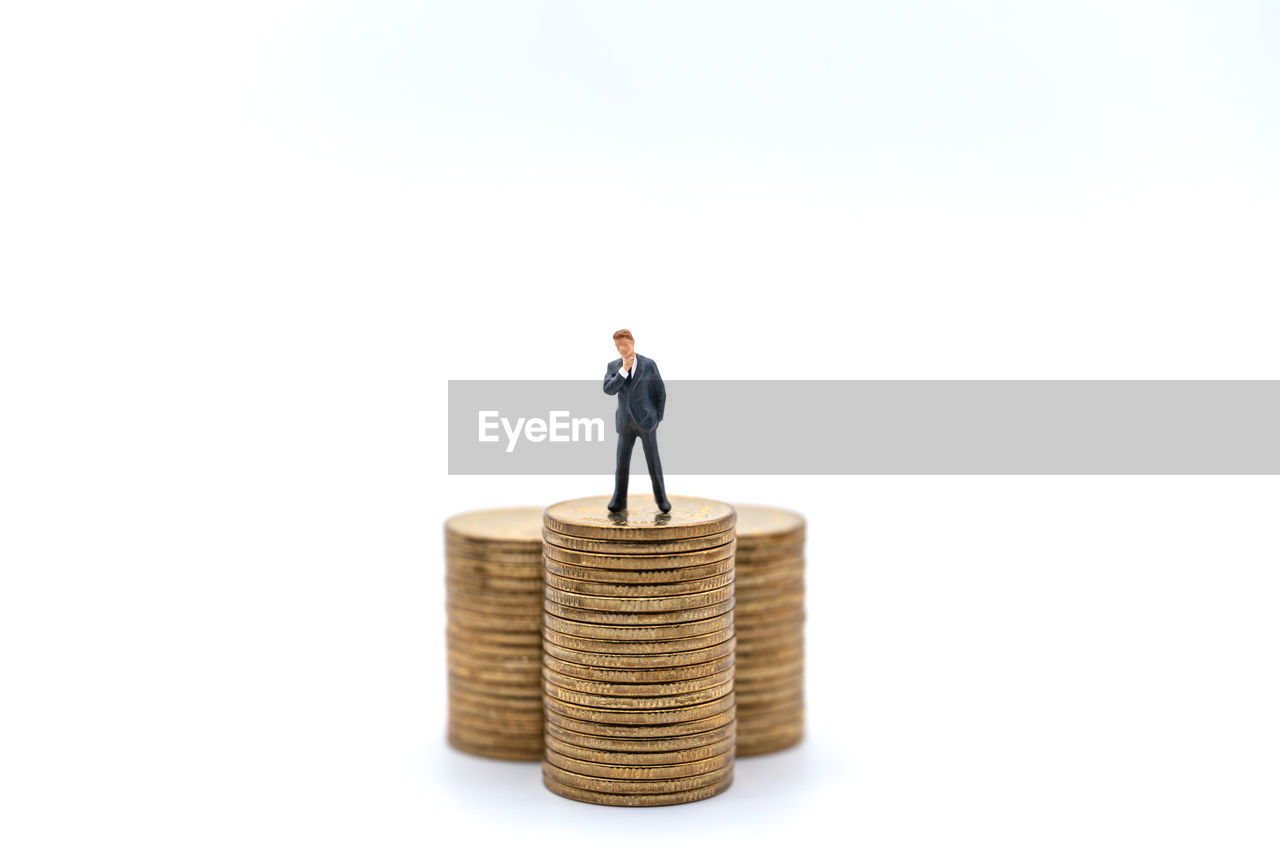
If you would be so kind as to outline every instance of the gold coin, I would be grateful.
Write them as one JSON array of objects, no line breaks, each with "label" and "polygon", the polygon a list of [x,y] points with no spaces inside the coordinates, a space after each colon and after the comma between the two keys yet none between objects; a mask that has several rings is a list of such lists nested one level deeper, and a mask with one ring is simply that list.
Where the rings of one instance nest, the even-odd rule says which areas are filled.
[{"label": "gold coin", "polygon": [[490,652],[483,648],[447,640],[446,661],[461,667],[474,669],[518,671],[529,669],[534,661],[539,660],[542,653],[541,645],[524,647],[492,647]]},{"label": "gold coin", "polygon": [[483,544],[498,542],[518,543],[541,539],[542,519],[542,509],[534,507],[511,507],[484,509],[456,514],[445,521],[444,527],[447,536],[455,537],[461,540]]},{"label": "gold coin", "polygon": [[569,785],[593,791],[622,794],[662,794],[704,787],[731,777],[733,769],[732,764],[709,772],[681,778],[652,780],[611,779],[587,775],[564,770],[544,760],[543,767],[544,777]]},{"label": "gold coin", "polygon": [[[747,559],[742,564],[755,576],[766,576],[772,574],[782,575],[789,574],[802,574],[807,566],[807,560],[803,553],[792,556],[786,560],[762,561]],[[749,558],[753,555],[749,550],[747,553]],[[738,553],[735,549],[735,558]]]},{"label": "gold coin", "polygon": [[477,729],[473,729],[451,722],[445,732],[453,739],[467,741],[472,747],[517,748],[526,749],[535,745],[545,751],[545,744],[541,733],[532,730],[524,732],[494,732]]},{"label": "gold coin", "polygon": [[805,549],[803,545],[791,547],[761,547],[738,541],[738,550],[742,564],[757,569],[767,568],[786,564],[803,563],[805,556]]},{"label": "gold coin", "polygon": [[737,670],[739,680],[745,677],[748,682],[777,679],[803,673],[804,667],[804,659],[794,659],[794,660],[771,664],[748,666],[740,663]]},{"label": "gold coin", "polygon": [[558,659],[548,653],[543,655],[543,666],[547,671],[575,678],[596,680],[601,682],[628,685],[646,685],[660,683],[676,682],[727,673],[732,674],[734,666],[734,656],[730,654],[708,662],[643,669],[607,669],[594,665],[584,665]]},{"label": "gold coin", "polygon": [[485,567],[492,568],[503,574],[528,574],[530,566],[541,562],[541,548],[536,552],[492,551],[484,551],[471,548],[449,547],[445,554],[446,569],[470,572],[483,572]]},{"label": "gold coin", "polygon": [[744,603],[737,613],[745,617],[760,614],[769,614],[782,613],[795,608],[803,607],[805,599],[803,588],[799,591],[771,597],[764,601]]},{"label": "gold coin", "polygon": [[760,637],[749,637],[745,640],[739,639],[739,643],[744,652],[744,657],[749,657],[755,664],[771,664],[803,657],[805,652],[803,636],[798,633],[778,636]]},{"label": "gold coin", "polygon": [[645,554],[650,555],[677,552],[691,552],[723,545],[734,541],[734,531],[730,529],[710,535],[673,540],[616,540],[581,538],[563,534],[553,530],[543,529],[543,541],[562,548],[598,554]]},{"label": "gold coin", "polygon": [[494,736],[517,736],[540,737],[543,730],[543,719],[528,717],[518,717],[510,718],[483,713],[475,714],[465,708],[456,708],[448,706],[448,715],[451,726],[458,730]]},{"label": "gold coin", "polygon": [[805,713],[804,704],[800,703],[788,707],[760,709],[743,714],[744,720],[748,721],[749,731],[767,730],[804,721]]},{"label": "gold coin", "polygon": [[540,683],[540,673],[533,671],[516,671],[492,669],[479,669],[459,667],[450,663],[447,667],[448,677],[463,684],[472,685],[479,689],[490,688],[494,693],[515,692],[532,687],[536,688]]},{"label": "gold coin", "polygon": [[721,588],[734,583],[736,573],[731,568],[729,571],[702,579],[664,584],[621,584],[590,582],[566,578],[550,573],[545,573],[545,587],[555,590],[585,595],[615,597],[621,598],[673,596],[704,592]]},{"label": "gold coin", "polygon": [[770,665],[749,667],[741,664],[737,669],[737,679],[746,688],[756,688],[763,684],[781,684],[782,680],[803,678],[805,666],[802,658]]},{"label": "gold coin", "polygon": [[618,696],[641,696],[650,697],[683,694],[734,682],[734,671],[723,671],[706,676],[669,682],[645,683],[615,683],[570,677],[545,668],[542,674],[543,682],[571,691]]},{"label": "gold coin", "polygon": [[640,710],[599,709],[561,701],[546,694],[543,698],[543,708],[562,716],[592,723],[636,726],[649,726],[678,723],[697,720],[732,709],[734,705],[734,697],[731,691],[724,696],[708,701],[680,708]]},{"label": "gold coin", "polygon": [[738,748],[737,756],[758,756],[778,752],[794,746],[801,742],[804,737],[804,725],[802,721],[790,728],[777,728],[762,735],[748,735],[746,739]]},{"label": "gold coin", "polygon": [[790,719],[771,722],[748,723],[744,720],[738,722],[739,732],[737,737],[741,738],[745,735],[750,741],[762,741],[768,739],[774,739],[781,740],[787,737],[796,737],[803,733],[805,726],[804,715],[794,715]]},{"label": "gold coin", "polygon": [[740,606],[745,604],[753,618],[761,616],[769,620],[772,613],[784,613],[788,610],[796,610],[796,605],[784,603],[779,609],[779,600],[798,594],[803,598],[805,587],[803,582],[770,588],[757,588],[737,589],[737,601]]},{"label": "gold coin", "polygon": [[767,657],[739,658],[739,676],[749,681],[773,678],[779,675],[789,675],[791,671],[802,672],[805,665],[805,655],[801,650],[788,655],[777,654]]},{"label": "gold coin", "polygon": [[762,739],[768,737],[782,738],[786,735],[793,735],[804,730],[805,716],[802,708],[789,710],[786,714],[767,716],[759,713],[741,717],[737,724],[740,738],[744,734],[753,739]]},{"label": "gold coin", "polygon": [[446,589],[455,589],[475,595],[494,594],[516,596],[520,595],[531,596],[542,596],[544,584],[541,572],[537,577],[521,578],[509,578],[479,575],[460,575],[446,572]]},{"label": "gold coin", "polygon": [[502,661],[482,661],[477,663],[472,659],[450,655],[445,658],[450,673],[456,672],[462,678],[482,678],[488,681],[517,682],[518,680],[532,678],[541,672],[540,658],[536,660]]},{"label": "gold coin", "polygon": [[[749,569],[736,569],[735,580],[744,589],[751,592],[752,596],[764,596],[779,588],[785,589],[795,585],[803,585],[805,581],[805,574],[803,566],[798,569],[793,569],[782,572],[754,572]],[[735,558],[735,566],[739,567]]]},{"label": "gold coin", "polygon": [[803,657],[805,649],[803,635],[798,633],[790,633],[764,638],[754,638],[746,640],[739,639],[739,647],[745,658],[749,657],[754,662],[763,662],[778,659],[792,659],[798,657]]},{"label": "gold coin", "polygon": [[482,758],[515,761],[538,761],[542,759],[545,749],[542,744],[531,740],[529,744],[474,741],[449,731],[447,738],[448,743],[453,749]]},{"label": "gold coin", "polygon": [[503,707],[517,709],[534,710],[543,695],[541,680],[521,684],[476,682],[455,676],[447,677],[448,694],[451,700],[489,707]]},{"label": "gold coin", "polygon": [[647,754],[689,751],[734,740],[735,721],[731,719],[720,726],[698,732],[675,735],[666,734],[655,737],[642,737],[628,736],[614,737],[581,732],[559,726],[552,720],[547,720],[545,724],[546,737],[561,743],[573,745],[580,748],[620,754]]},{"label": "gold coin", "polygon": [[795,547],[769,547],[753,546],[739,541],[736,550],[741,565],[754,567],[769,566],[787,563],[793,563],[803,559],[805,554],[803,546]]},{"label": "gold coin", "polygon": [[734,649],[734,639],[704,649],[663,654],[641,654],[619,655],[587,652],[569,649],[544,639],[544,652],[553,657],[567,662],[613,670],[625,670],[630,669],[647,670],[710,662],[730,654]]},{"label": "gold coin", "polygon": [[546,788],[553,793],[566,798],[597,805],[628,807],[646,807],[675,805],[694,802],[719,795],[731,787],[733,780],[732,776],[712,785],[689,790],[660,794],[623,794],[594,792],[563,784],[544,775],[543,781]]},{"label": "gold coin", "polygon": [[805,577],[803,572],[793,572],[788,575],[777,574],[763,575],[758,574],[750,576],[747,580],[747,589],[751,591],[752,599],[760,599],[804,589],[805,585]]},{"label": "gold coin", "polygon": [[527,712],[526,717],[538,717],[537,713],[540,705],[545,705],[545,697],[540,697],[541,692],[536,688],[522,696],[507,696],[489,693],[451,679],[448,685],[449,702],[461,710],[472,707],[485,710],[498,710],[515,714]]},{"label": "gold coin", "polygon": [[446,661],[456,661],[460,666],[487,669],[499,669],[504,668],[517,671],[528,666],[532,660],[539,660],[543,652],[541,648],[541,638],[534,634],[533,639],[539,643],[533,645],[516,647],[512,646],[486,646],[473,643],[461,643],[447,637],[447,648]]},{"label": "gold coin", "polygon": [[720,575],[734,569],[734,558],[729,558],[711,563],[666,569],[630,570],[618,568],[587,567],[561,563],[551,560],[543,560],[544,572],[561,577],[590,582],[610,584],[665,584],[691,581]]},{"label": "gold coin", "polygon": [[493,596],[486,598],[468,596],[449,590],[446,596],[446,612],[462,610],[472,614],[500,617],[528,617],[539,619],[543,610],[543,599],[537,599],[502,599]]},{"label": "gold coin", "polygon": [[544,612],[543,625],[556,632],[577,637],[621,641],[666,640],[699,635],[734,627],[733,613],[729,613],[701,620],[669,625],[635,626],[613,625],[600,625],[561,618]]},{"label": "gold coin", "polygon": [[494,729],[511,728],[523,725],[529,733],[536,730],[543,718],[525,710],[513,710],[487,706],[469,705],[465,703],[451,701],[448,705],[449,714],[464,720],[478,722],[488,721]]},{"label": "gold coin", "polygon": [[447,651],[451,654],[459,654],[469,658],[498,663],[507,662],[514,663],[529,658],[535,658],[542,653],[540,636],[536,633],[531,633],[526,638],[520,637],[520,645],[502,645],[480,642],[474,639],[459,639],[454,632],[446,632]]},{"label": "gold coin", "polygon": [[456,583],[446,579],[445,589],[446,593],[446,601],[453,600],[476,603],[487,606],[493,605],[507,607],[524,606],[530,604],[540,604],[545,596],[542,585],[538,590],[516,591],[496,589]]},{"label": "gold coin", "polygon": [[445,729],[451,740],[464,741],[474,748],[511,749],[519,748],[525,750],[536,746],[545,751],[545,742],[540,732],[528,731],[523,733],[515,732],[490,732],[452,724]]},{"label": "gold coin", "polygon": [[749,650],[752,655],[764,658],[795,651],[802,652],[804,647],[804,634],[802,625],[792,629],[765,634],[748,635],[746,639],[742,641],[743,648]]},{"label": "gold coin", "polygon": [[671,764],[639,765],[596,763],[562,755],[547,747],[543,756],[546,762],[560,769],[593,777],[615,780],[670,780],[692,777],[718,770],[731,765],[734,760],[734,753],[725,753],[697,760],[689,760]]},{"label": "gold coin", "polygon": [[733,707],[709,717],[687,721],[677,721],[654,725],[605,723],[588,721],[564,715],[552,709],[544,707],[545,721],[556,724],[560,729],[573,730],[584,734],[616,738],[669,738],[693,734],[723,727],[735,720],[735,711]]},{"label": "gold coin", "polygon": [[487,700],[508,699],[526,702],[540,696],[544,690],[541,679],[525,679],[519,682],[488,681],[470,678],[450,671],[447,680],[450,691],[460,696],[482,697]]},{"label": "gold coin", "polygon": [[522,686],[536,684],[541,677],[539,671],[528,669],[516,670],[500,668],[474,668],[462,667],[450,661],[447,665],[448,675],[466,684],[474,684],[478,686],[490,686],[496,691],[505,691],[514,690]]},{"label": "gold coin", "polygon": [[735,589],[731,583],[722,587],[702,592],[671,596],[606,597],[565,592],[548,587],[543,600],[567,607],[612,613],[673,612],[709,606],[725,602],[733,598]]},{"label": "gold coin", "polygon": [[526,537],[518,539],[495,539],[491,538],[481,539],[462,536],[452,531],[446,530],[444,534],[444,541],[447,548],[460,548],[496,552],[502,551],[519,552],[528,551],[531,545],[542,539],[542,532],[540,528],[537,537],[531,538]]},{"label": "gold coin", "polygon": [[704,746],[665,752],[645,752],[639,753],[596,750],[565,742],[547,733],[545,741],[545,748],[563,756],[581,761],[610,765],[655,766],[695,761],[734,752],[735,742],[732,736]]},{"label": "gold coin", "polygon": [[740,714],[747,716],[759,714],[769,714],[793,709],[804,704],[804,691],[802,689],[775,694],[767,694],[753,695],[744,699],[741,704]]},{"label": "gold coin", "polygon": [[744,681],[740,669],[736,675],[736,683],[740,692],[754,696],[772,692],[780,692],[786,690],[798,690],[803,687],[805,677],[803,665],[792,673],[770,677],[758,677],[754,676]]},{"label": "gold coin", "polygon": [[802,694],[791,698],[768,702],[753,703],[750,707],[743,708],[742,714],[752,725],[759,726],[766,722],[787,722],[792,721],[803,714],[805,704]]},{"label": "gold coin", "polygon": [[659,540],[684,539],[709,535],[733,529],[736,516],[732,507],[721,502],[685,496],[668,496],[672,508],[667,512],[661,512],[650,496],[630,495],[626,511],[611,514],[606,507],[610,499],[603,496],[570,500],[551,505],[544,511],[543,524],[546,529],[569,535],[591,539],[628,540]]},{"label": "gold coin", "polygon": [[803,624],[806,619],[806,613],[803,608],[799,608],[774,615],[767,615],[753,614],[739,621],[739,628],[746,630],[747,635],[760,636],[767,636],[791,629]]},{"label": "gold coin", "polygon": [[544,627],[543,638],[564,647],[580,651],[613,654],[661,654],[701,649],[722,643],[733,636],[732,628],[693,637],[653,641],[627,642],[606,641],[594,639],[583,639],[555,632]]},{"label": "gold coin", "polygon": [[741,704],[743,708],[755,712],[765,709],[782,709],[803,704],[805,694],[803,680],[788,684],[778,683],[775,687],[769,688],[758,685],[748,689],[744,693]]},{"label": "gold coin", "polygon": [[767,631],[752,631],[750,626],[734,626],[739,633],[746,627],[746,632],[738,637],[744,648],[748,649],[753,656],[770,657],[792,651],[802,651],[804,646],[803,623],[793,627],[781,630]]},{"label": "gold coin", "polygon": [[781,508],[749,504],[738,504],[734,505],[737,514],[736,527],[737,537],[759,542],[786,540],[804,536],[806,525],[805,518],[800,514]]},{"label": "gold coin", "polygon": [[730,599],[719,603],[702,607],[664,612],[625,613],[602,611],[594,611],[566,606],[549,601],[543,602],[546,613],[565,619],[597,625],[622,626],[641,626],[668,625],[698,621],[725,614],[732,614],[734,607],[734,601]]},{"label": "gold coin", "polygon": [[[516,631],[506,626],[488,627],[475,627],[466,623],[460,623],[456,618],[459,613],[447,609],[445,624],[446,637],[464,644],[485,645],[496,647],[522,647],[535,646],[539,644],[540,627],[524,631]],[[508,649],[507,653],[516,654],[522,650]],[[466,618],[471,615],[463,613],[461,617]]]},{"label": "gold coin", "polygon": [[448,621],[453,624],[462,628],[487,632],[532,633],[536,634],[541,630],[542,619],[535,616],[525,617],[503,616],[470,611],[459,607],[448,608]]},{"label": "gold coin", "polygon": [[501,579],[527,579],[540,577],[542,565],[545,561],[541,559],[535,561],[531,560],[520,563],[465,559],[453,557],[446,557],[445,566],[447,575],[451,575],[476,579],[490,578]]},{"label": "gold coin", "polygon": [[629,571],[658,571],[717,563],[733,557],[735,545],[731,542],[724,545],[692,552],[681,552],[652,555],[629,554],[625,555],[601,554],[564,549],[544,542],[543,553],[546,560],[556,564],[603,569],[613,569]]},{"label": "gold coin", "polygon": [[537,593],[498,593],[491,590],[487,592],[476,592],[455,584],[444,584],[444,606],[446,610],[455,604],[470,611],[476,611],[481,608],[487,609],[505,609],[512,612],[516,609],[542,606],[545,596],[541,590]]},{"label": "gold coin", "polygon": [[653,711],[685,708],[719,699],[734,692],[734,684],[729,682],[721,685],[699,690],[685,694],[652,697],[631,695],[621,696],[570,691],[551,684],[545,684],[543,688],[545,696],[560,702],[591,709],[615,711]]}]

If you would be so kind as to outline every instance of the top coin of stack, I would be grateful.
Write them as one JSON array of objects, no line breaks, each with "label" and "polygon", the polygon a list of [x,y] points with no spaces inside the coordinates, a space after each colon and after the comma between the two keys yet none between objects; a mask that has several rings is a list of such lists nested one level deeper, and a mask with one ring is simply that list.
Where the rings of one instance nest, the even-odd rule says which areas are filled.
[{"label": "top coin of stack", "polygon": [[565,502],[548,507],[543,516],[545,597],[543,674],[546,722],[543,773],[545,786],[561,796],[596,804],[642,806],[683,803],[717,795],[731,785],[734,759],[734,510],[724,503],[672,495],[670,512],[661,513],[651,499],[631,495],[628,510],[610,515],[605,496]]},{"label": "top coin of stack", "polygon": [[449,705],[448,742],[459,750],[491,758],[537,760],[542,754],[541,619],[542,615],[541,508],[527,507],[476,511],[452,517],[445,522],[447,642]]},{"label": "top coin of stack", "polygon": [[736,676],[738,711],[737,751],[740,756],[765,754],[792,746],[804,737],[804,549],[806,526],[802,515],[773,507],[737,505],[736,599],[735,621],[738,638]]}]

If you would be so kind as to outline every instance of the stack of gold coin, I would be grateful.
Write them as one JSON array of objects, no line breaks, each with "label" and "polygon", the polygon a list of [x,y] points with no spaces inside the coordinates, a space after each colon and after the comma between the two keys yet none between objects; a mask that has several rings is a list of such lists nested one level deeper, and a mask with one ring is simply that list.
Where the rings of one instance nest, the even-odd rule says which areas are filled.
[{"label": "stack of gold coin", "polygon": [[477,511],[454,516],[445,522],[447,645],[449,711],[448,742],[459,750],[485,757],[535,761],[543,755],[543,724],[541,670],[542,571],[541,508],[528,507]]},{"label": "stack of gold coin", "polygon": [[737,700],[737,753],[741,756],[765,754],[795,745],[804,737],[804,547],[806,527],[803,516],[778,508],[738,504],[737,509],[736,599],[735,619],[737,636],[736,688]]},{"label": "stack of gold coin", "polygon": [[543,516],[545,599],[543,672],[546,722],[543,782],[554,793],[580,801],[617,806],[650,806],[702,800],[725,791],[732,782],[735,740],[734,657],[734,509],[711,500],[672,496],[670,512],[661,513],[651,498],[631,496],[628,510],[610,515],[605,497],[568,501],[548,507]]}]

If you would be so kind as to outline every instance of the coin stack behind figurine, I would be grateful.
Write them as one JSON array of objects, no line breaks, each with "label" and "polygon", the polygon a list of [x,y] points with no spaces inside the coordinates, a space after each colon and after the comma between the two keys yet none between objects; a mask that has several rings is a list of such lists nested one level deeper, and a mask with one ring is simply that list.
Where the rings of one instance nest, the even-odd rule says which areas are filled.
[{"label": "coin stack behind figurine", "polygon": [[726,790],[732,782],[735,740],[734,659],[734,509],[724,503],[672,495],[670,512],[661,513],[652,499],[632,495],[627,511],[610,515],[605,496],[565,502],[548,507],[544,515],[545,598],[543,671],[546,721],[543,772],[545,786],[564,797],[599,805],[648,806],[683,803],[711,797]]},{"label": "coin stack behind figurine", "polygon": [[449,705],[448,742],[459,750],[486,757],[530,761],[541,758],[543,749],[541,664],[542,578],[541,507],[480,510],[455,516],[445,522],[447,642]]},{"label": "coin stack behind figurine", "polygon": [[801,741],[804,731],[804,563],[805,519],[798,514],[772,507],[737,505],[736,600],[735,618],[737,638],[736,684],[737,706],[737,754],[743,756],[756,755],[784,749]]}]

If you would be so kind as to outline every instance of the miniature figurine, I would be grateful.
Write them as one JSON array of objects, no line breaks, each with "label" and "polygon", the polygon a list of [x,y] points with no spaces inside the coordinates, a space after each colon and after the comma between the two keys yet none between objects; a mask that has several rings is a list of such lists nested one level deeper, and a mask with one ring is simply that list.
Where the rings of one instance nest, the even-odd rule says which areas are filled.
[{"label": "miniature figurine", "polygon": [[615,420],[618,437],[614,494],[608,506],[610,512],[617,513],[626,508],[631,454],[636,438],[641,440],[651,480],[655,502],[664,514],[672,507],[666,496],[656,437],[657,428],[664,415],[666,396],[665,387],[657,365],[652,359],[635,353],[633,335],[628,329],[619,329],[612,337],[621,357],[609,363],[603,385],[606,394],[618,396],[618,404]]}]

